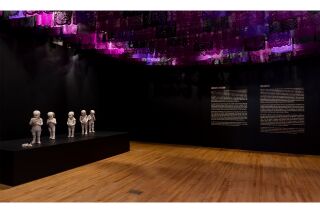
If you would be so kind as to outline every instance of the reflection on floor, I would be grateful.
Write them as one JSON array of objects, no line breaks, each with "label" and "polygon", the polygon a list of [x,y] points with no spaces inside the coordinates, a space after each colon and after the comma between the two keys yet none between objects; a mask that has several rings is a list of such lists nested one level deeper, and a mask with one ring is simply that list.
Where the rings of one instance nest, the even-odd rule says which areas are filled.
[{"label": "reflection on floor", "polygon": [[7,189],[12,187],[6,185],[0,184],[0,190],[2,190]]},{"label": "reflection on floor", "polygon": [[320,156],[314,156],[253,152],[237,150],[230,150],[200,147],[132,142],[132,151],[48,177],[25,184],[0,191],[0,201],[190,201],[311,201],[320,201]]}]

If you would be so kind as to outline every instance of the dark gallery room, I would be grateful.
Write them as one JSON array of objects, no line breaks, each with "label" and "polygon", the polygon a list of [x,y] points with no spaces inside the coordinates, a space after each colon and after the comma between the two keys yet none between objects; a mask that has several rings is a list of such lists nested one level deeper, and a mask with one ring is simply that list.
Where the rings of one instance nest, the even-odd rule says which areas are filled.
[{"label": "dark gallery room", "polygon": [[0,202],[320,202],[320,138],[319,134],[320,102],[320,12],[304,10],[196,10],[0,10],[0,108],[3,114],[0,119]]}]

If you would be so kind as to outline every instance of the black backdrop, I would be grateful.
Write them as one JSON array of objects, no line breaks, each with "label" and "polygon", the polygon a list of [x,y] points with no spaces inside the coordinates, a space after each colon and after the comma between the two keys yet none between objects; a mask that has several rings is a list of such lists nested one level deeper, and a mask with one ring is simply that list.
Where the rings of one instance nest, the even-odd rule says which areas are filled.
[{"label": "black backdrop", "polygon": [[[132,140],[139,140],[181,144],[189,144],[205,146],[236,148],[257,150],[320,154],[319,135],[320,83],[319,77],[320,57],[315,56],[288,62],[284,61],[267,64],[253,64],[210,66],[202,66],[198,65],[185,67],[146,66],[110,58],[90,50],[80,50],[52,45],[45,32],[28,32],[24,31],[2,32],[0,36],[0,78],[1,82],[0,95],[0,108],[2,113],[0,121],[0,134],[2,140],[17,138],[30,137],[28,122],[34,109],[39,109],[42,113],[42,117],[46,120],[46,112],[53,110],[56,114],[58,124],[57,128],[58,134],[66,134],[66,120],[68,111],[75,110],[77,120],[81,109],[95,109],[97,113],[97,130],[110,130],[129,131]],[[301,135],[271,134],[259,134],[259,87],[262,83],[281,87],[288,86],[303,86],[305,90],[305,113],[306,133]],[[233,88],[245,86],[248,90],[248,101],[249,116],[248,127],[211,127],[210,122],[210,86],[222,86]],[[43,135],[49,134],[45,127]]]},{"label": "black backdrop", "polygon": [[[320,154],[319,135],[320,101],[320,64],[319,57],[315,56],[288,62],[284,61],[267,64],[252,64],[212,67],[208,66],[180,67],[149,67],[131,78],[137,85],[134,91],[135,95],[130,95],[137,100],[131,106],[130,128],[132,137],[141,140],[198,145],[207,146],[235,148],[257,150]],[[282,134],[265,134],[259,132],[259,109],[260,86],[264,84],[269,84],[276,87],[303,87],[305,95],[305,133],[296,135]],[[227,86],[231,88],[248,88],[248,127],[212,127],[210,121],[210,90],[211,86]]]},{"label": "black backdrop", "polygon": [[33,110],[38,109],[42,112],[42,117],[46,121],[48,111],[54,111],[58,120],[57,132],[65,133],[68,110],[74,110],[78,119],[80,109],[94,109],[100,112],[100,94],[97,86],[98,82],[97,76],[91,65],[90,59],[86,60],[74,54],[74,50],[55,46],[50,44],[45,35],[41,32],[35,33],[20,31],[17,31],[5,34],[2,34],[0,38],[0,49],[1,87],[0,91],[1,97],[1,102],[0,106],[3,113],[1,117],[1,139],[10,139],[30,136],[30,129],[28,125],[28,121],[32,116]]}]

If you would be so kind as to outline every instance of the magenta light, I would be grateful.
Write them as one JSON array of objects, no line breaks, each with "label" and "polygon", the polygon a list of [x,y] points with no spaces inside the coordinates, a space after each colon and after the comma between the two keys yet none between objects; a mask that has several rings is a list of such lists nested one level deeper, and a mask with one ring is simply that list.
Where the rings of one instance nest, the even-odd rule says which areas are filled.
[{"label": "magenta light", "polygon": [[107,43],[103,43],[99,42],[95,44],[95,49],[101,50],[102,49],[107,49],[106,44]]},{"label": "magenta light", "polygon": [[[304,12],[278,12],[274,11],[266,12],[188,12],[168,12],[170,19],[176,26],[176,32],[172,35],[165,29],[161,38],[157,38],[157,24],[140,29],[141,21],[139,17],[139,23],[135,23],[134,19],[122,16],[109,19],[110,13],[97,12],[96,18],[90,18],[80,14],[73,17],[70,12],[62,11],[58,12],[30,11],[0,11],[0,16],[4,15],[6,19],[19,19],[11,21],[13,24],[27,26],[29,22],[36,19],[36,25],[50,28],[50,35],[60,36],[60,34],[71,35],[72,42],[79,42],[82,48],[93,48],[105,54],[117,56],[125,53],[128,57],[151,64],[177,65],[177,59],[181,63],[187,63],[196,60],[202,63],[218,64],[225,63],[237,63],[250,61],[255,62],[267,62],[274,59],[270,55],[285,53],[296,56],[317,51],[320,45],[316,39],[319,34],[320,15],[316,13]],[[132,40],[149,44],[134,48]],[[61,24],[56,28],[54,17],[56,13],[60,13],[58,17]],[[192,49],[196,42],[202,45],[201,52]],[[163,19],[162,15],[151,14],[157,22]],[[208,21],[206,32],[202,32],[203,21]],[[261,45],[263,40],[258,43],[257,37],[264,37],[265,45]],[[246,50],[245,46],[253,47],[257,51]],[[293,44],[292,37],[296,38],[294,42],[302,42],[302,45]],[[111,31],[115,33],[114,40],[110,41]],[[220,24],[221,20],[229,24]],[[25,19],[31,15],[35,18]],[[176,39],[170,39],[174,35]],[[168,52],[171,57],[167,56]]]},{"label": "magenta light", "polygon": [[211,51],[201,53],[197,58],[198,61],[210,60],[215,59],[221,60],[223,57],[223,50],[220,50],[219,54],[210,52]]},{"label": "magenta light", "polygon": [[114,43],[110,42],[105,42],[97,41],[97,36],[95,36],[94,45],[95,43],[95,49],[96,49],[105,54],[112,55],[120,55],[124,53],[125,52],[125,48],[126,44],[121,42]]},{"label": "magenta light", "polygon": [[109,42],[108,45],[108,49],[112,49],[112,42]]},{"label": "magenta light", "polygon": [[252,61],[257,63],[261,62],[264,63],[262,62],[267,62],[269,60],[269,56],[271,52],[270,49],[267,48],[265,49],[255,51],[251,51],[250,53],[251,59]]},{"label": "magenta light", "polygon": [[124,48],[116,48],[112,49],[105,49],[104,48],[103,53],[110,55],[120,55],[124,53],[124,51],[125,53]]},{"label": "magenta light", "polygon": [[80,38],[82,44],[87,44],[85,45],[91,44],[95,44],[96,42],[96,34],[94,33],[78,33],[78,37]]},{"label": "magenta light", "polygon": [[53,25],[53,13],[47,14],[48,13],[43,13],[41,14],[36,16],[36,25],[46,27],[53,27],[54,23]]},{"label": "magenta light", "polygon": [[109,42],[107,46],[107,49],[104,51],[106,54],[117,55],[123,54],[125,51],[125,49],[121,47],[117,47],[113,44],[111,43],[113,42]]},{"label": "magenta light", "polygon": [[25,11],[25,16],[27,17],[31,17],[39,15],[39,14],[43,12],[38,11],[40,12],[32,11]]},{"label": "magenta light", "polygon": [[70,25],[64,25],[62,26],[63,32],[63,34],[67,34],[65,35],[72,34],[77,34],[77,25],[72,24]]},{"label": "magenta light", "polygon": [[177,66],[177,61],[175,57],[174,59],[173,57],[171,65],[175,66],[176,64]]},{"label": "magenta light", "polygon": [[294,44],[293,47],[294,51],[301,51],[305,48],[302,47],[305,45],[299,44]]}]

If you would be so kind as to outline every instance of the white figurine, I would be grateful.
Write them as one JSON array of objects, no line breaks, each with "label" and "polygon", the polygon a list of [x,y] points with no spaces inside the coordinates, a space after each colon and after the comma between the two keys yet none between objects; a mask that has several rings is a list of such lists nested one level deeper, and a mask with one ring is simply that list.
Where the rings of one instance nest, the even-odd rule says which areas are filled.
[{"label": "white figurine", "polygon": [[89,133],[93,133],[95,132],[94,129],[94,124],[96,119],[95,116],[95,112],[94,110],[90,110],[90,115],[89,113],[88,117]]},{"label": "white figurine", "polygon": [[57,123],[56,120],[54,112],[48,112],[47,116],[48,115],[47,123],[48,127],[48,128],[50,135],[50,139],[55,140],[55,131],[56,127],[55,127]]},{"label": "white figurine", "polygon": [[82,135],[84,134],[88,134],[88,117],[85,110],[81,110],[81,115],[79,119],[81,124],[82,130]]},{"label": "white figurine", "polygon": [[22,144],[22,146],[23,148],[32,147],[33,145],[29,143],[26,143]]},{"label": "white figurine", "polygon": [[68,114],[68,118],[67,122],[68,128],[68,135],[69,139],[70,137],[74,137],[75,126],[76,124],[76,119],[74,117],[74,112],[72,111],[71,110]]},{"label": "white figurine", "polygon": [[31,143],[34,144],[34,143],[41,144],[40,138],[41,134],[41,126],[43,125],[43,121],[41,117],[40,116],[40,111],[36,110],[33,113],[33,119],[32,117],[29,123],[32,127],[31,131],[32,133],[33,139]]}]

